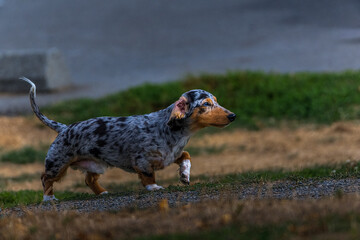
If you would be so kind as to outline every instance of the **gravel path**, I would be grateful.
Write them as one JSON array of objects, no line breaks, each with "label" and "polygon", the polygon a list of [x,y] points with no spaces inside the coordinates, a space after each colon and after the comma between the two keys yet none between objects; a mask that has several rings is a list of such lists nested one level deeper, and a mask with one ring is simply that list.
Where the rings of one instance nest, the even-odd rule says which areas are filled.
[{"label": "gravel path", "polygon": [[[241,185],[229,188],[222,191],[215,190],[210,192],[209,190],[204,191],[200,190],[183,192],[152,192],[144,194],[135,193],[131,195],[125,196],[110,195],[105,197],[88,200],[78,200],[64,201],[52,204],[50,203],[28,206],[28,210],[55,210],[59,211],[68,210],[76,210],[80,212],[107,211],[115,211],[127,208],[147,208],[156,206],[160,200],[167,199],[170,206],[182,205],[189,203],[193,203],[205,200],[211,200],[223,198],[252,199],[263,199],[267,198],[280,199],[314,199],[344,193],[360,193],[360,179],[342,179],[338,180],[307,180],[299,182],[291,181],[282,181],[270,183]],[[18,207],[4,210],[2,214],[7,215],[12,213],[16,213],[20,215],[23,213],[23,209]]]}]

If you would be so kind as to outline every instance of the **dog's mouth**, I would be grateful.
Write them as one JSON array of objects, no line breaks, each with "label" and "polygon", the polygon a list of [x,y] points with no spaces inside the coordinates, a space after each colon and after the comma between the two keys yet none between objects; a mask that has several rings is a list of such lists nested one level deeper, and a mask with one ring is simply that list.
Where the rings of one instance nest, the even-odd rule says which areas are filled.
[{"label": "dog's mouth", "polygon": [[223,128],[229,125],[231,123],[228,123],[224,124],[211,124],[211,126],[218,127],[219,128]]}]

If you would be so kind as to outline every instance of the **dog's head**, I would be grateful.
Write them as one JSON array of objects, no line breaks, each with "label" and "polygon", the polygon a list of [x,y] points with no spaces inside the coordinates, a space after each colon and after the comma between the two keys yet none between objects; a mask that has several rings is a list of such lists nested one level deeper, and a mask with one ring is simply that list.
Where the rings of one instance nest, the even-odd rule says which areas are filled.
[{"label": "dog's head", "polygon": [[168,123],[169,126],[174,129],[179,128],[183,126],[189,126],[189,128],[192,132],[208,126],[222,127],[226,126],[235,120],[236,115],[228,110],[219,105],[215,96],[210,93],[203,90],[192,90],[185,93],[174,103],[173,107]]}]

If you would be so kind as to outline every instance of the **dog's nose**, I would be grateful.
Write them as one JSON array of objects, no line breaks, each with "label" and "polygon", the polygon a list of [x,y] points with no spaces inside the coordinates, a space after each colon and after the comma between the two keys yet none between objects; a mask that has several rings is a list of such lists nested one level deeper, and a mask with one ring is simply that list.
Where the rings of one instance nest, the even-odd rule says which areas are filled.
[{"label": "dog's nose", "polygon": [[234,121],[236,117],[236,114],[232,113],[228,115],[227,118],[228,118],[230,122]]}]

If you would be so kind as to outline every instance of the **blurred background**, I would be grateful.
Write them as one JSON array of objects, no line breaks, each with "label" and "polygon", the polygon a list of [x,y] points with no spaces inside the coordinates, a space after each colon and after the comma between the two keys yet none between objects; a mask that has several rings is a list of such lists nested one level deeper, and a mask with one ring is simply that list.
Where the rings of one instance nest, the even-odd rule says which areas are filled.
[{"label": "blurred background", "polygon": [[[158,233],[210,231],[211,239],[236,239],[249,231],[248,239],[305,239],[313,234],[322,233],[324,239],[360,239],[360,214],[359,210],[360,182],[360,1],[355,0],[107,0],[0,0],[0,239],[107,239],[141,235],[146,236]],[[19,80],[20,76],[26,76],[36,83],[38,91],[37,100],[43,113],[51,119],[67,124],[99,116],[124,116],[148,113],[167,107],[188,90],[200,88],[215,94],[220,104],[238,115],[236,119],[227,129],[207,128],[194,135],[185,148],[191,155],[191,186],[180,186],[178,167],[175,163],[156,173],[157,183],[167,188],[159,193],[166,201],[149,211],[140,210],[137,204],[142,201],[158,204],[143,188],[136,175],[112,167],[99,181],[111,194],[109,198],[96,198],[84,182],[84,175],[78,171],[70,170],[62,182],[55,185],[56,195],[60,200],[79,200],[79,204],[69,204],[71,211],[81,207],[84,199],[100,200],[94,210],[101,206],[111,206],[115,211],[89,214],[66,212],[62,215],[44,212],[44,217],[37,212],[20,221],[7,219],[3,213],[8,207],[40,203],[42,199],[42,185],[39,179],[44,168],[44,158],[57,133],[46,127],[32,114],[28,98],[29,84]],[[128,205],[105,204],[110,198]],[[166,198],[176,199],[175,205],[169,205]],[[219,228],[225,230],[215,235],[211,232]],[[210,239],[195,234],[193,239]],[[179,235],[177,239],[184,239],[184,235]]]},{"label": "blurred background", "polygon": [[[155,1],[139,0],[125,1],[109,0],[105,2],[94,0],[69,0],[55,1],[37,0],[33,1],[15,0],[0,0],[0,52],[23,51],[35,50],[46,51],[55,48],[60,52],[69,71],[70,87],[63,91],[55,91],[43,94],[38,101],[42,105],[73,98],[86,97],[96,98],[146,82],[154,83],[177,80],[188,74],[211,73],[224,73],[229,70],[239,70],[246,69],[285,72],[308,71],[335,71],[347,69],[358,69],[360,61],[360,2],[353,0],[344,1],[330,0],[272,0],[225,0],[171,1],[161,0]],[[1,93],[0,98],[0,113],[13,114],[30,110],[26,96]]]}]

